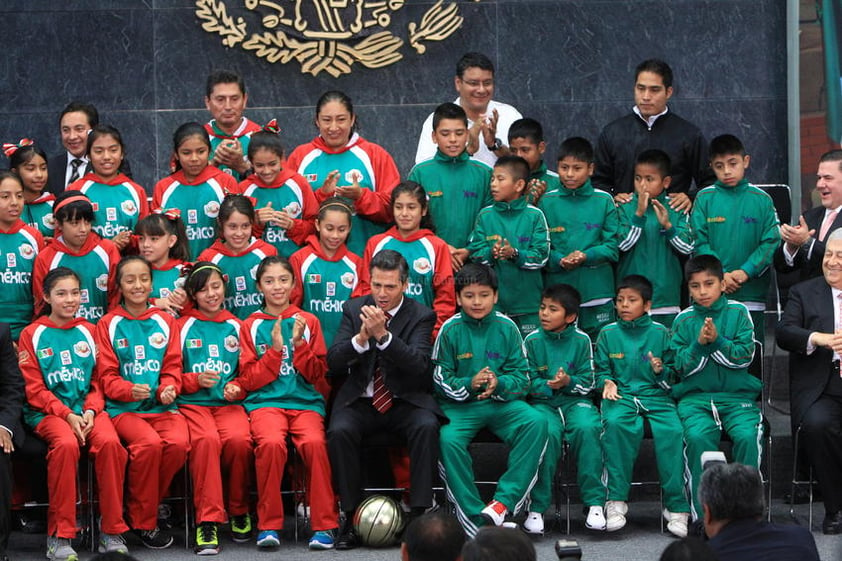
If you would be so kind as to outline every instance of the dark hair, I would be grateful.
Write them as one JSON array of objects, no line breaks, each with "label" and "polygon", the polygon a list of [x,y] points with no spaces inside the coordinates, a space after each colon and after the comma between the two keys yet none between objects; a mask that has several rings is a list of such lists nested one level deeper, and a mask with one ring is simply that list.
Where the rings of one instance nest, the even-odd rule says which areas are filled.
[{"label": "dark hair", "polygon": [[408,279],[408,265],[406,260],[401,254],[394,250],[388,249],[384,249],[375,254],[372,258],[369,265],[369,272],[376,268],[385,271],[398,271],[400,282],[405,283]]},{"label": "dark hair", "polygon": [[171,218],[162,213],[152,213],[140,220],[136,226],[134,233],[139,236],[143,235],[150,236],[164,236],[175,235],[177,239],[175,245],[169,249],[169,258],[184,261],[190,260],[189,245],[185,226],[180,217],[175,217]]},{"label": "dark hair", "polygon": [[87,137],[86,152],[89,155],[94,142],[100,138],[110,136],[120,145],[123,157],[125,157],[125,146],[120,131],[114,127],[109,125],[98,125],[93,127]]},{"label": "dark hair", "polygon": [[466,287],[472,284],[476,284],[489,287],[496,291],[498,290],[498,280],[496,272],[491,268],[483,264],[474,262],[469,262],[462,267],[454,276],[454,281],[456,292],[459,293]]},{"label": "dark hair", "polygon": [[656,168],[662,178],[670,176],[671,172],[671,161],[669,155],[665,152],[659,149],[649,149],[639,153],[635,160],[635,165],[650,165]]},{"label": "dark hair", "polygon": [[85,114],[87,118],[89,126],[92,128],[96,127],[99,123],[99,115],[95,105],[75,101],[71,101],[61,112],[59,118],[59,124],[64,116],[69,113],[81,112]]},{"label": "dark hair", "polygon": [[196,136],[205,143],[210,152],[211,146],[210,138],[207,131],[203,125],[197,122],[188,122],[180,125],[175,131],[173,135],[173,148],[175,168],[176,172],[181,169],[181,165],[177,155],[179,147],[189,138]]},{"label": "dark hair", "polygon": [[716,256],[709,254],[703,254],[697,255],[689,259],[685,265],[684,270],[685,281],[689,282],[694,274],[706,272],[723,281],[724,275],[722,263]]},{"label": "dark hair", "polygon": [[468,124],[468,119],[465,110],[460,106],[451,102],[447,102],[439,105],[435,110],[433,114],[433,121],[432,123],[434,132],[437,129],[442,120],[447,119],[460,120],[467,128]]},{"label": "dark hair", "polygon": [[[410,180],[405,180],[395,186],[391,193],[390,208],[393,210],[398,197],[402,194],[407,194],[414,198],[420,205],[422,210],[429,210],[428,198],[425,189],[419,184]],[[428,211],[421,219],[419,227],[435,231],[432,217]]]},{"label": "dark hair", "polygon": [[[92,204],[86,195],[77,190],[66,190],[57,195],[53,205],[54,213],[54,219],[60,224],[67,221],[80,220],[84,220],[92,224],[95,220],[95,216]],[[87,200],[72,201],[61,207],[62,201],[77,196],[83,197]]]},{"label": "dark hair", "polygon": [[558,156],[558,162],[569,156],[576,160],[590,164],[594,162],[594,151],[593,146],[590,141],[582,137],[569,137],[561,143]]},{"label": "dark hair", "polygon": [[508,141],[510,145],[514,139],[523,138],[536,144],[544,141],[544,134],[542,124],[534,119],[530,118],[522,118],[513,122],[508,131]]},{"label": "dark hair", "polygon": [[492,61],[484,54],[476,52],[468,52],[463,55],[457,63],[456,68],[456,76],[461,79],[463,76],[465,71],[474,67],[489,71],[494,74],[495,70]]},{"label": "dark hair", "polygon": [[438,511],[425,514],[412,521],[404,532],[401,540],[406,546],[406,550],[410,561],[456,561],[459,557],[466,539],[465,534],[457,518],[451,514],[444,512]]},{"label": "dark hair", "polygon": [[295,280],[295,273],[292,266],[286,257],[277,255],[265,257],[259,264],[255,274],[255,281],[259,284],[262,277],[265,273],[268,267],[274,265],[280,265],[290,273]]},{"label": "dark hair", "polygon": [[6,179],[11,179],[17,182],[23,189],[23,184],[22,180],[19,175],[14,172],[10,170],[0,170],[0,182]]},{"label": "dark hair", "polygon": [[560,283],[545,287],[541,294],[542,299],[548,299],[560,304],[568,315],[573,314],[578,314],[581,304],[581,294],[576,288],[568,284]]},{"label": "dark hair", "polygon": [[714,138],[710,143],[709,150],[709,156],[711,160],[717,157],[732,155],[745,156],[746,152],[743,144],[736,136],[729,134],[724,134]]},{"label": "dark hair", "polygon": [[836,149],[823,153],[819,160],[819,163],[830,162],[838,162],[840,171],[842,171],[842,149]]},{"label": "dark hair", "polygon": [[347,215],[350,224],[351,224],[354,211],[353,209],[353,205],[348,202],[348,200],[342,197],[331,197],[326,199],[320,204],[316,219],[320,221],[324,219],[327,212],[331,210],[341,212]]},{"label": "dark hair", "polygon": [[650,72],[661,76],[665,88],[671,88],[673,84],[673,73],[670,67],[665,61],[658,59],[649,59],[640,63],[635,70],[635,83],[642,72]]},{"label": "dark hair", "polygon": [[115,274],[115,281],[118,287],[122,279],[123,269],[129,264],[136,261],[142,263],[148,268],[150,275],[153,275],[153,269],[151,264],[143,257],[139,255],[128,255],[123,257],[117,264]]},{"label": "dark hair", "polygon": [[530,174],[530,168],[528,162],[520,156],[507,155],[498,158],[493,167],[496,168],[501,167],[505,169],[511,174],[514,181],[516,182],[522,179],[525,183],[529,178]]},{"label": "dark hair", "polygon": [[268,150],[276,155],[282,160],[284,156],[284,149],[279,134],[262,130],[251,135],[247,152],[248,159],[252,159],[257,152],[262,149]]},{"label": "dark hair", "polygon": [[704,470],[699,483],[698,493],[700,502],[709,508],[711,519],[721,521],[729,520],[756,519],[763,515],[765,507],[763,483],[760,474],[756,468],[737,463],[717,463]]},{"label": "dark hair", "polygon": [[219,84],[236,83],[243,95],[247,94],[243,78],[236,72],[224,69],[218,69],[212,71],[208,76],[206,82],[206,97],[210,98],[212,94],[214,87]]},{"label": "dark hair", "polygon": [[48,162],[48,158],[44,150],[38,144],[32,144],[18,148],[9,158],[9,163],[10,169],[16,171],[22,166],[28,163],[37,155],[42,157],[47,164]]},{"label": "dark hair", "polygon": [[473,540],[466,542],[462,550],[462,561],[536,561],[536,549],[530,540],[522,531],[512,528],[493,526],[487,526],[480,528]]},{"label": "dark hair", "polygon": [[[81,280],[78,274],[70,268],[61,266],[49,271],[44,278],[42,283],[43,295],[35,295],[39,298],[43,298],[46,302],[46,297],[50,292],[58,281],[65,278],[71,277],[75,279],[80,286],[81,284]],[[40,315],[49,315],[52,313],[51,304],[45,303]]]},{"label": "dark hair", "polygon": [[617,295],[621,289],[629,289],[635,291],[640,295],[644,302],[651,302],[653,297],[653,286],[649,279],[641,275],[634,274],[625,276],[621,279],[617,286]]},{"label": "dark hair", "polygon": [[222,227],[228,220],[234,212],[238,212],[247,216],[253,225],[256,221],[256,215],[254,207],[249,197],[242,194],[236,194],[232,193],[225,196],[220,206],[217,219],[219,228],[220,238],[222,233]]},{"label": "dark hair", "polygon": [[660,557],[659,561],[718,561],[718,558],[708,544],[699,538],[690,536],[674,541],[664,549]]},{"label": "dark hair", "polygon": [[316,123],[318,127],[318,117],[323,106],[331,102],[338,102],[344,106],[354,120],[354,124],[351,129],[351,134],[358,129],[359,121],[356,117],[353,106],[353,102],[349,96],[343,92],[335,90],[325,92],[317,101],[315,113]]},{"label": "dark hair", "polygon": [[217,273],[223,281],[223,285],[227,284],[226,276],[218,265],[207,261],[200,261],[190,266],[185,278],[184,290],[193,303],[196,304],[195,295],[203,289],[209,281],[212,274]]}]

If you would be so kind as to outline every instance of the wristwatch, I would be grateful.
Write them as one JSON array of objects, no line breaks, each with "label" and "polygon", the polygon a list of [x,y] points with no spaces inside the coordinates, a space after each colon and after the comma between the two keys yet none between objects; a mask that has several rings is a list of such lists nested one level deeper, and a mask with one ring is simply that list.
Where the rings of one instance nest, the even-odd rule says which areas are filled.
[{"label": "wristwatch", "polygon": [[377,345],[381,345],[381,346],[386,343],[389,339],[390,332],[389,334],[388,330],[384,335],[384,336],[376,340]]},{"label": "wristwatch", "polygon": [[500,138],[495,138],[493,144],[491,145],[486,145],[487,147],[490,151],[495,152],[499,150],[503,147],[503,144]]}]

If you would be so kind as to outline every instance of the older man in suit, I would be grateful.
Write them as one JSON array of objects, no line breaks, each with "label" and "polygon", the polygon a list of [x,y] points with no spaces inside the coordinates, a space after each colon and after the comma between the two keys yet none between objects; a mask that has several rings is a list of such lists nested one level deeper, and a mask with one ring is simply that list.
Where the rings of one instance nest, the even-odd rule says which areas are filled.
[{"label": "older man in suit", "polygon": [[349,549],[357,546],[359,541],[350,522],[361,499],[360,451],[363,437],[374,433],[391,432],[406,440],[410,459],[410,506],[415,516],[432,505],[432,490],[439,449],[439,425],[445,418],[432,396],[431,334],[436,317],[431,309],[403,295],[408,283],[408,264],[400,254],[392,250],[384,250],[375,255],[370,264],[371,294],[347,301],[343,306],[342,320],[327,357],[329,367],[342,384],[334,400],[327,435],[334,480],[346,515],[346,521],[336,542],[337,549]]},{"label": "older man in suit", "polygon": [[781,321],[776,330],[777,344],[790,352],[790,397],[793,426],[800,426],[802,443],[823,493],[826,513],[822,528],[825,534],[842,534],[842,456],[842,378],[840,374],[840,359],[842,355],[842,228],[828,234],[824,247],[822,266],[823,276],[808,280],[793,286]]},{"label": "older man in suit", "polygon": [[0,561],[9,561],[6,552],[10,530],[10,515],[12,488],[10,455],[16,447],[22,444],[24,434],[20,420],[24,393],[24,381],[18,365],[18,359],[13,345],[9,324],[0,323]]}]

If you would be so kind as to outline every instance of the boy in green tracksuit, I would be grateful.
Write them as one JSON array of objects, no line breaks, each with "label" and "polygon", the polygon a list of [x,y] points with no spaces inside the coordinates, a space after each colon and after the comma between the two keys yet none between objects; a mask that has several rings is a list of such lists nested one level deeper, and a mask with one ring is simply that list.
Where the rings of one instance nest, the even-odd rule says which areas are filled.
[{"label": "boy in green tracksuit", "polygon": [[670,346],[675,358],[677,380],[672,389],[673,398],[678,401],[678,413],[683,426],[685,445],[685,457],[693,518],[701,516],[701,506],[698,500],[698,485],[702,474],[701,453],[717,449],[722,431],[726,431],[733,442],[733,461],[759,468],[762,449],[762,415],[756,404],[763,383],[748,371],[754,355],[753,326],[745,304],[727,299],[722,263],[711,254],[692,257],[685,266],[685,276],[693,304],[678,315],[673,325]]},{"label": "boy in green tracksuit", "polygon": [[[518,328],[510,318],[493,310],[497,299],[497,276],[490,267],[470,262],[455,275],[457,300],[461,310],[443,324],[436,339],[433,352],[435,394],[441,408],[450,421],[440,431],[440,471],[446,487],[449,500],[454,503],[457,516],[469,537],[473,537],[481,526],[489,524],[502,525],[508,512],[516,514],[524,505],[538,475],[538,470],[547,446],[547,423],[539,413],[525,402],[528,385],[528,369]],[[509,449],[508,467],[499,480],[493,500],[485,506],[474,483],[472,462],[468,447],[475,435],[485,427],[505,442]]]},{"label": "boy in green tracksuit", "polygon": [[603,388],[601,408],[604,429],[602,441],[606,453],[605,462],[608,479],[608,498],[605,510],[607,531],[617,531],[626,525],[625,517],[633,467],[644,431],[643,420],[648,419],[651,428],[665,507],[663,514],[669,531],[679,537],[686,537],[688,529],[689,505],[684,491],[683,464],[677,461],[683,450],[683,435],[675,404],[669,394],[668,378],[673,370],[672,352],[669,347],[669,331],[661,324],[653,321],[649,314],[652,304],[653,286],[646,277],[631,274],[620,281],[616,297],[617,321],[604,327],[598,338],[595,359],[598,386]]},{"label": "boy in green tracksuit", "polygon": [[538,204],[546,217],[550,234],[550,254],[545,272],[545,284],[565,283],[574,286],[581,294],[583,303],[580,309],[578,324],[592,339],[596,338],[600,329],[614,319],[613,299],[614,293],[613,263],[618,260],[617,234],[618,216],[611,194],[593,188],[590,180],[594,167],[594,152],[591,143],[584,138],[574,137],[565,140],[561,145],[558,161],[558,174],[563,187],[546,193]]},{"label": "boy in green tracksuit", "polygon": [[546,143],[544,139],[543,127],[537,120],[529,118],[517,119],[509,128],[508,139],[510,152],[525,159],[530,166],[530,174],[527,189],[530,203],[536,205],[545,192],[554,190],[562,187],[557,173],[548,169],[543,159],[546,148]]},{"label": "boy in green tracksuit", "polygon": [[617,281],[633,274],[645,276],[653,285],[652,305],[649,314],[658,322],[669,328],[680,309],[681,285],[683,278],[680,256],[692,253],[694,245],[687,215],[670,207],[666,191],[671,181],[669,156],[661,150],[651,149],[643,152],[637,157],[635,167],[635,192],[630,202],[618,206],[620,228],[618,234],[620,256],[617,271]]},{"label": "boy in green tracksuit", "polygon": [[498,309],[509,316],[518,326],[523,337],[538,327],[537,309],[543,284],[541,271],[547,261],[549,250],[549,240],[546,221],[543,213],[537,208],[528,203],[523,195],[529,173],[528,162],[517,156],[503,156],[495,162],[491,183],[491,194],[495,202],[480,211],[469,241],[468,249],[473,260],[495,268],[500,279],[501,286]]},{"label": "boy in green tracksuit", "polygon": [[763,315],[770,281],[770,269],[775,251],[780,243],[779,223],[772,200],[764,191],[748,183],[744,176],[750,160],[741,141],[733,135],[721,135],[711,140],[710,149],[711,166],[717,177],[716,183],[698,192],[691,217],[691,223],[696,239],[696,254],[712,254],[722,262],[724,272],[724,290],[731,299],[744,303],[750,311],[754,326],[755,339],[764,342],[765,326]]},{"label": "boy in green tracksuit", "polygon": [[544,289],[539,314],[541,327],[528,335],[524,342],[530,374],[529,402],[545,419],[548,425],[548,444],[537,482],[530,496],[530,510],[523,525],[525,531],[532,534],[543,534],[543,513],[549,508],[552,492],[552,483],[561,454],[563,437],[567,439],[577,460],[577,477],[583,504],[589,508],[585,526],[593,530],[605,530],[603,506],[605,499],[605,487],[602,482],[603,466],[603,454],[600,439],[602,428],[599,412],[589,396],[594,386],[591,339],[575,326],[580,304],[579,292],[572,285],[551,285]]},{"label": "boy in green tracksuit", "polygon": [[466,148],[468,136],[468,120],[464,109],[455,103],[445,103],[438,106],[433,114],[433,142],[438,146],[434,157],[416,164],[409,173],[408,179],[422,185],[429,199],[429,212],[436,229],[436,235],[443,239],[450,247],[454,270],[458,270],[468,259],[467,243],[479,211],[493,202],[490,192],[491,168],[483,162],[471,158]]}]

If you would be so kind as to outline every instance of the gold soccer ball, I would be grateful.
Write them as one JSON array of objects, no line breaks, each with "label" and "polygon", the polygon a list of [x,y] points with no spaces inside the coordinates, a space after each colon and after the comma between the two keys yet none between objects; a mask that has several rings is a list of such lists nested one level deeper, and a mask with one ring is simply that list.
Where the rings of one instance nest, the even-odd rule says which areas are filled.
[{"label": "gold soccer ball", "polygon": [[392,498],[381,495],[373,495],[364,500],[356,510],[353,520],[354,527],[363,544],[372,547],[387,547],[395,544],[398,536],[404,524],[402,511],[399,505]]}]

